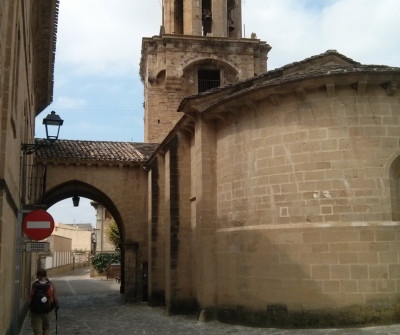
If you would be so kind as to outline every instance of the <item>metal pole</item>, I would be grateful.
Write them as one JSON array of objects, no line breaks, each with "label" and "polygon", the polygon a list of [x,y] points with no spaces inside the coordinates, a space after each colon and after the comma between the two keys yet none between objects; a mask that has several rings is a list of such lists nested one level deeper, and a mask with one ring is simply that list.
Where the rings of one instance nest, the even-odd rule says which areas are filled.
[{"label": "metal pole", "polygon": [[55,308],[56,323],[56,335],[58,334],[58,307]]},{"label": "metal pole", "polygon": [[20,283],[21,263],[21,259],[22,251],[24,246],[23,244],[26,239],[21,236],[22,228],[23,215],[32,211],[30,210],[19,210],[17,216],[16,239],[15,261],[14,278],[14,303],[13,305],[14,309],[13,313],[12,332],[13,335],[19,335],[19,329],[20,303],[19,305],[20,299]]},{"label": "metal pole", "polygon": [[103,252],[104,235],[104,223],[105,209],[103,205],[100,206],[102,206],[101,209],[102,207],[101,216],[101,252]]}]

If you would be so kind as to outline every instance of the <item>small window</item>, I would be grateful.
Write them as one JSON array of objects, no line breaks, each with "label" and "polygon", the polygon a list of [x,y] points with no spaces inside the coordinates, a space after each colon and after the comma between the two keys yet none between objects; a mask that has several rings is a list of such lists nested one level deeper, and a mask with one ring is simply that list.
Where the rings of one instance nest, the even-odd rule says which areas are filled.
[{"label": "small window", "polygon": [[198,92],[200,93],[220,86],[220,71],[218,70],[199,70],[198,73]]},{"label": "small window", "polygon": [[228,32],[228,36],[231,37],[231,33],[235,30],[235,24],[234,22],[232,13],[235,8],[235,1],[233,0],[227,0],[227,14]]},{"label": "small window", "polygon": [[393,161],[393,162],[390,168],[390,179],[389,177],[390,182],[391,192],[392,214],[392,220],[395,221],[399,221],[400,219],[400,156]]},{"label": "small window", "polygon": [[202,0],[202,20],[203,32],[203,36],[207,36],[208,33],[212,33],[212,13],[211,0]]},{"label": "small window", "polygon": [[184,34],[183,25],[184,18],[183,0],[175,0],[175,13],[174,30],[174,34]]}]

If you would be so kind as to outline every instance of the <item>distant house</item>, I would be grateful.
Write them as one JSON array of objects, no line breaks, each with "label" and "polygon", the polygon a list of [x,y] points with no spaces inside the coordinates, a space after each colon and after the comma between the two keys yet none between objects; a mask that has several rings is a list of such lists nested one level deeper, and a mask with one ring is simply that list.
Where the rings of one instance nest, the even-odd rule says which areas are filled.
[{"label": "distant house", "polygon": [[40,261],[40,268],[43,268],[47,270],[52,270],[49,274],[53,275],[56,273],[70,270],[73,262],[72,243],[72,239],[64,236],[50,235],[46,240],[50,245],[49,249],[51,249],[47,255],[42,254],[39,259]]},{"label": "distant house", "polygon": [[108,229],[111,223],[114,219],[111,214],[109,210],[101,204],[93,201],[92,200],[91,204],[96,210],[96,226],[95,230],[96,238],[96,251],[99,252],[115,251],[116,247],[112,244],[107,235]]},{"label": "distant house", "polygon": [[80,224],[64,224],[56,222],[54,230],[52,235],[64,237],[72,239],[71,250],[74,251],[92,251],[92,234],[95,230],[90,223]]}]

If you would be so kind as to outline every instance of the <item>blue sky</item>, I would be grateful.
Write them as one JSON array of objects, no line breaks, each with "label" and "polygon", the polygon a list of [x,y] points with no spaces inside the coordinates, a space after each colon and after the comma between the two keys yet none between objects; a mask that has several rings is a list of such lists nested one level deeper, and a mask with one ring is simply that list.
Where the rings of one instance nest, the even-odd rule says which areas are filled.
[{"label": "blue sky", "polygon": [[[45,137],[42,120],[51,110],[55,110],[65,121],[60,133],[60,139],[123,141],[143,142],[143,86],[139,77],[139,67],[142,37],[158,35],[161,23],[161,0],[60,0],[60,7],[56,57],[54,95],[54,103],[37,117],[35,137]],[[394,0],[243,0],[243,21],[246,38],[254,31],[258,38],[270,44],[272,48],[269,54],[268,65],[269,70],[333,49],[363,64],[382,64],[400,67],[400,27],[398,20],[400,1]],[[53,206],[49,211],[56,221],[64,223],[94,223],[94,209],[84,199],[78,208],[71,207],[73,202],[69,199]]]}]

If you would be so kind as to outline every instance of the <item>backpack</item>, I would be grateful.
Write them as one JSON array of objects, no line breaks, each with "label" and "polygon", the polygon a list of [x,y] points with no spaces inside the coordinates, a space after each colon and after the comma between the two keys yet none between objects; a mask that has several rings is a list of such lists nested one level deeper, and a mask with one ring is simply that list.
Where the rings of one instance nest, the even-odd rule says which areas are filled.
[{"label": "backpack", "polygon": [[30,305],[30,310],[35,313],[48,313],[54,308],[53,293],[52,286],[51,282],[47,280],[45,284],[40,283],[37,279],[32,285]]}]

